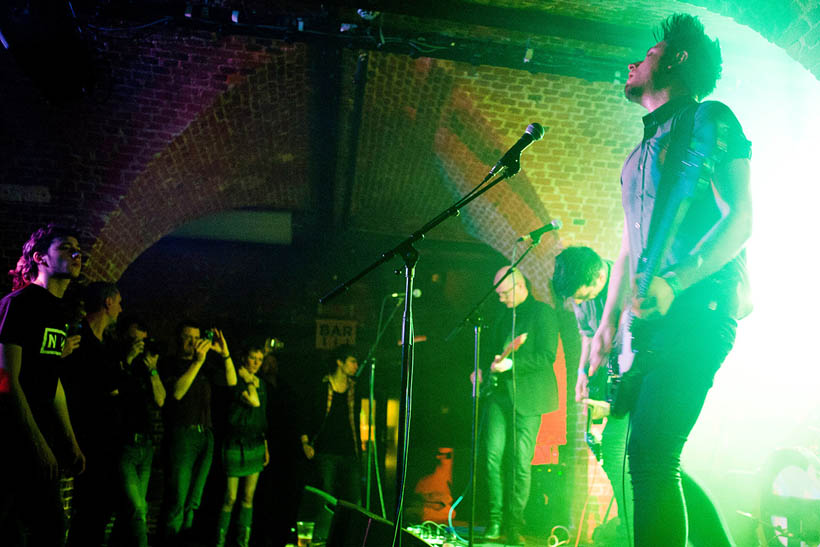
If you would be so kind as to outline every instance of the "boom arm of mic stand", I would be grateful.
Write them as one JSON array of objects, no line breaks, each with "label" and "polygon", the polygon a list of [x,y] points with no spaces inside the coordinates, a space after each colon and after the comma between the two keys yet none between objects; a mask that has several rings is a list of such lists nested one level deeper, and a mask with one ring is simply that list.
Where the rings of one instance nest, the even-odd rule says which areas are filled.
[{"label": "boom arm of mic stand", "polygon": [[395,256],[404,254],[405,250],[418,240],[423,239],[426,233],[451,216],[457,216],[461,208],[499,183],[513,175],[505,171],[480,190],[474,190],[437,216],[392,249],[385,252],[374,262],[356,275],[339,285],[319,299],[320,303],[324,304],[347,290],[360,279],[379,266]]}]

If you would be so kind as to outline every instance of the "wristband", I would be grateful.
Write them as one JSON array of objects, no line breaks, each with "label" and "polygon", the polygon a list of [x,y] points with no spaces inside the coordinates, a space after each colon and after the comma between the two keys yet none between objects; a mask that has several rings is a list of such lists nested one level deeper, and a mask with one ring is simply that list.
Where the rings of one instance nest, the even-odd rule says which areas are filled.
[{"label": "wristband", "polygon": [[231,358],[230,354],[226,356],[223,356],[223,360],[227,360]]},{"label": "wristband", "polygon": [[150,372],[150,376],[153,377],[158,375],[158,370],[156,369],[152,369]]}]

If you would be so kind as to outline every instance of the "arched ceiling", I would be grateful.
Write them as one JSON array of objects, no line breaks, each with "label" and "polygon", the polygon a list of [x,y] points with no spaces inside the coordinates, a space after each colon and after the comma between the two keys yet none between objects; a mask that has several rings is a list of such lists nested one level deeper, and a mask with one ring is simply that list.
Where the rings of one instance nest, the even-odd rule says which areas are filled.
[{"label": "arched ceiling", "polygon": [[[115,278],[148,245],[180,224],[226,205],[281,208],[336,221],[325,228],[352,227],[405,235],[447,205],[534,120],[550,120],[545,144],[532,153],[533,165],[517,179],[516,199],[527,205],[526,221],[499,210],[503,221],[471,218],[436,231],[438,237],[457,240],[479,235],[490,244],[563,212],[568,236],[607,249],[618,240],[609,230],[618,207],[617,192],[599,181],[614,179],[632,129],[617,126],[600,133],[607,120],[634,120],[619,94],[626,63],[652,44],[652,28],[669,13],[684,11],[702,15],[711,34],[721,15],[751,27],[818,76],[820,72],[820,9],[813,0],[697,0],[693,2],[637,0],[583,0],[334,1],[213,0],[206,2],[75,0],[73,4],[86,39],[113,68],[80,104],[47,105],[25,85],[26,60],[15,53],[18,67],[2,52],[0,62],[10,77],[0,86],[7,123],[0,174],[6,183],[19,176],[20,185],[2,188],[12,204],[26,200],[25,185],[49,204],[30,218],[83,218],[77,211],[94,210],[88,229],[106,262],[97,273]],[[0,15],[0,28],[11,43],[38,46],[53,20],[36,28],[18,8],[27,3],[13,0]],[[158,188],[187,188],[183,208],[166,198],[161,222],[150,216],[158,211],[139,201]],[[578,143],[600,147],[592,157],[571,161]],[[28,215],[12,210],[7,223],[24,234]],[[271,132],[270,117],[288,121],[288,131]],[[204,193],[187,174],[193,172],[210,188]],[[283,178],[280,163],[302,174]],[[101,181],[77,197],[85,180]],[[366,84],[360,96],[355,89],[364,69]],[[371,52],[370,66],[363,62],[359,52]],[[318,163],[336,173],[332,178],[316,167]],[[36,154],[49,155],[48,162],[37,161]],[[68,130],[73,124],[87,136]],[[83,79],[74,69],[71,81]]]}]

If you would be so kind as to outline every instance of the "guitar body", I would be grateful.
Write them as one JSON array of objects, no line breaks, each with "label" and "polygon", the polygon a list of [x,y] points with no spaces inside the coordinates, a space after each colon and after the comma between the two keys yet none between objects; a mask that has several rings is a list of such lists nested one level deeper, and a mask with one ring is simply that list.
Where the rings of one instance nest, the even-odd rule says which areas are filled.
[{"label": "guitar body", "polygon": [[[486,381],[480,383],[479,398],[485,398],[491,395],[497,389],[500,382],[500,375],[510,373],[509,371],[501,372],[493,372],[491,367]],[[509,343],[505,348],[504,352],[496,357],[493,362],[494,365],[502,361],[512,353],[520,348],[527,338],[527,333],[522,333]]]},{"label": "guitar body", "polygon": [[636,337],[646,339],[640,333],[645,323],[636,319],[628,309],[624,314],[619,330],[618,342],[615,346],[607,367],[609,375],[609,387],[607,400],[610,404],[610,415],[617,418],[625,417],[633,408],[637,400],[643,377],[650,367],[649,363],[652,352],[644,346],[639,350],[634,347]]}]

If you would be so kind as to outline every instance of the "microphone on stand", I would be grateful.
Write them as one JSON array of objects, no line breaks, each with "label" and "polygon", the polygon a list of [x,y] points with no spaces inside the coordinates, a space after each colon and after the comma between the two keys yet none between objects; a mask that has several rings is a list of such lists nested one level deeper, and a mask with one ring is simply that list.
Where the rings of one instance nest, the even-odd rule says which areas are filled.
[{"label": "microphone on stand", "polygon": [[[404,293],[402,293],[394,292],[389,295],[390,298],[404,298]],[[413,297],[418,298],[422,295],[422,291],[417,288],[412,291],[412,293]]]},{"label": "microphone on stand", "polygon": [[539,140],[544,137],[545,132],[544,128],[538,123],[531,123],[526,129],[524,134],[519,139],[501,158],[490,171],[487,178],[494,176],[503,169],[511,171],[510,176],[515,175],[520,169],[520,156],[522,152],[534,142]]},{"label": "microphone on stand", "polygon": [[516,241],[518,242],[530,240],[535,241],[536,243],[540,241],[540,239],[543,234],[551,231],[560,229],[562,227],[562,223],[559,219],[554,219],[548,224],[544,226],[519,237]]}]

